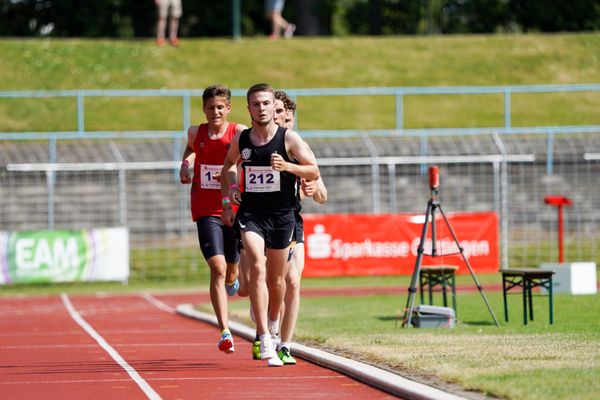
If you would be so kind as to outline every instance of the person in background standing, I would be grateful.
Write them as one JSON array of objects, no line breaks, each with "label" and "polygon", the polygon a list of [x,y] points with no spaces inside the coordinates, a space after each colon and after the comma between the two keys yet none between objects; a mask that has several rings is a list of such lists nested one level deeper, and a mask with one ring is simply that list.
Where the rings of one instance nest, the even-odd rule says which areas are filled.
[{"label": "person in background standing", "polygon": [[272,30],[269,39],[278,39],[283,31],[283,36],[288,39],[293,37],[296,27],[294,24],[290,23],[281,15],[285,4],[285,0],[265,0],[265,13],[266,17],[271,23]]},{"label": "person in background standing", "polygon": [[155,0],[158,10],[159,15],[157,25],[157,37],[156,41],[157,45],[162,46],[165,42],[166,27],[167,23],[167,18],[169,15],[169,9],[170,7],[169,30],[169,41],[172,46],[177,47],[179,43],[177,35],[178,31],[179,20],[182,15],[182,9],[181,0]]}]

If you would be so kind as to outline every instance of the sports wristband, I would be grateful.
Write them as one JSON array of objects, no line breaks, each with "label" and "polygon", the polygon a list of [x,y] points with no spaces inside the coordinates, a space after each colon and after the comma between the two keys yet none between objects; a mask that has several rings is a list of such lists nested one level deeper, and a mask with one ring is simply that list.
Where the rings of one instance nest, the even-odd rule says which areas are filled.
[{"label": "sports wristband", "polygon": [[229,196],[223,196],[222,199],[222,206],[225,207],[228,205],[232,204],[231,203]]},{"label": "sports wristband", "polygon": [[236,184],[232,184],[229,188],[230,191],[234,188],[238,189],[238,185]]},{"label": "sports wristband", "polygon": [[181,166],[182,164],[182,167],[188,168],[189,166],[189,162],[186,158],[184,161],[183,159]]}]

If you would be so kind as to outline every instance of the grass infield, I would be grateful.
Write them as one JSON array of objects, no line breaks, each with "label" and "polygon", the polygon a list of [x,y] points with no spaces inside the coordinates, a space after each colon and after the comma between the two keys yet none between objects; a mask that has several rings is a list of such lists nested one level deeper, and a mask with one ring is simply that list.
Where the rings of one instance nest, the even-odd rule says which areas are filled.
[{"label": "grass infield", "polygon": [[[295,340],[388,369],[420,381],[444,388],[453,384],[463,389],[476,391],[508,399],[596,399],[600,389],[600,331],[597,324],[600,319],[600,295],[587,296],[555,295],[554,324],[548,324],[548,302],[545,296],[533,297],[535,319],[526,326],[522,324],[521,295],[509,295],[509,322],[504,322],[502,291],[484,289],[502,284],[500,274],[478,276],[501,327],[496,327],[479,292],[459,292],[457,296],[458,322],[454,329],[433,329],[401,328],[399,319],[406,302],[409,277],[380,278],[304,279],[304,287],[351,286],[377,286],[391,284],[400,288],[398,295],[343,296],[303,297]],[[233,317],[249,323],[247,299],[232,302]],[[470,276],[461,276],[459,282],[475,287]]]},{"label": "grass infield", "polygon": [[[29,90],[120,89],[202,89],[210,84],[221,83],[237,89],[245,89],[258,82],[267,82],[281,89],[309,88],[471,86],[538,84],[575,84],[600,82],[600,33],[577,34],[484,35],[423,37],[411,36],[327,38],[296,38],[291,41],[270,41],[264,38],[245,38],[239,42],[221,38],[183,39],[178,49],[156,46],[154,40],[32,39],[0,39],[0,51],[2,55],[0,91]],[[503,126],[503,96],[495,94],[482,95],[448,95],[404,96],[404,128],[492,127]],[[85,99],[85,126],[88,131],[119,130],[182,130],[182,111],[180,98],[93,98]],[[299,129],[395,129],[394,96],[362,96],[358,97],[313,97],[299,99]],[[600,115],[597,111],[600,92],[513,94],[511,117],[514,126],[600,124]],[[74,98],[35,98],[31,99],[0,99],[0,132],[33,131],[77,131],[76,102]],[[231,121],[248,121],[248,115],[244,97],[232,99]],[[192,98],[191,121],[203,120],[200,98]]]}]

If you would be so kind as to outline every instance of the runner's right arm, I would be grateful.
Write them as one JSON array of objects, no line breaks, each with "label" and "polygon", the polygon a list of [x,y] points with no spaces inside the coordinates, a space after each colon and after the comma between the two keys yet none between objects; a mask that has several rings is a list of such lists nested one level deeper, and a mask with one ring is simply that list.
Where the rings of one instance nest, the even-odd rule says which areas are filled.
[{"label": "runner's right arm", "polygon": [[223,213],[221,217],[222,221],[228,226],[232,226],[235,217],[230,205],[234,204],[239,205],[241,200],[241,193],[237,184],[238,180],[237,168],[237,164],[240,157],[239,148],[239,137],[242,132],[238,132],[233,138],[231,142],[230,147],[225,158],[221,176],[221,189],[222,197],[224,202],[229,201],[229,207],[225,209],[225,203],[223,209]]},{"label": "runner's right arm", "polygon": [[[193,148],[196,136],[198,130],[198,126],[190,126],[187,133],[187,145],[185,149],[183,154],[182,161],[180,169],[180,182],[183,184],[188,184],[192,182],[190,173],[189,172],[189,165],[193,163],[195,158],[195,152]],[[194,157],[190,156],[194,155]]]}]

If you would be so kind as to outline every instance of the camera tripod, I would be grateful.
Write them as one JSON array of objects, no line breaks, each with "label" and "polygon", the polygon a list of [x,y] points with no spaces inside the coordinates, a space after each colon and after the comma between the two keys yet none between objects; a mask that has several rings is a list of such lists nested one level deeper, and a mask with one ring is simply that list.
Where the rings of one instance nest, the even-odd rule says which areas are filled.
[{"label": "camera tripod", "polygon": [[[464,249],[461,247],[457,237],[446,216],[437,197],[439,189],[439,178],[437,165],[429,168],[429,180],[431,196],[428,202],[426,213],[419,244],[417,251],[417,257],[411,280],[410,287],[407,289],[409,294],[404,312],[402,327],[410,326],[411,322],[414,305],[414,298],[417,290],[416,285],[420,274],[422,259],[424,255],[424,245],[427,235],[429,220],[431,219],[431,253],[429,256],[434,257],[439,256],[436,247],[436,231],[435,214],[438,209],[461,255],[463,260],[469,271],[496,325],[499,326],[498,321],[469,262],[464,253]],[[453,252],[451,255],[458,254]]]}]

